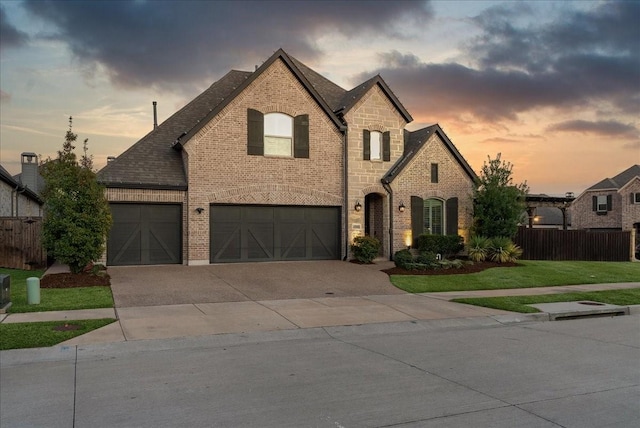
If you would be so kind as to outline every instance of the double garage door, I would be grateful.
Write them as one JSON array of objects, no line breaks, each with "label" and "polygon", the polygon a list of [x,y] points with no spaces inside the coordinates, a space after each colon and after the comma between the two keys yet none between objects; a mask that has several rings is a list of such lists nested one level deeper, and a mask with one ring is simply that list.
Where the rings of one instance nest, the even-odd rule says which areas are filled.
[{"label": "double garage door", "polygon": [[[211,205],[210,210],[210,263],[259,261],[340,259],[340,207],[255,206]],[[182,263],[182,207],[178,204],[141,204],[113,203],[111,207],[113,222],[108,242],[107,253],[107,265],[140,265]]]},{"label": "double garage door", "polygon": [[339,233],[340,217],[340,209],[336,207],[261,206],[250,206],[212,205],[210,215],[210,263],[256,261],[309,260],[340,259]]}]

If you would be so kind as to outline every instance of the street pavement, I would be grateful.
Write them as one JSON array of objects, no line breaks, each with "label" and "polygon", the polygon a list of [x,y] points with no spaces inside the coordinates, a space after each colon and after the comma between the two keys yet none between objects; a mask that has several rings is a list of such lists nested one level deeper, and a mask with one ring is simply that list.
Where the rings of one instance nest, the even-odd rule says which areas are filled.
[{"label": "street pavement", "polygon": [[457,318],[293,329],[154,340],[138,340],[105,344],[73,345],[37,349],[0,352],[0,427],[26,427],[314,427],[348,428],[357,427],[637,427],[640,420],[640,314],[625,316],[552,322],[502,323],[491,317]]}]

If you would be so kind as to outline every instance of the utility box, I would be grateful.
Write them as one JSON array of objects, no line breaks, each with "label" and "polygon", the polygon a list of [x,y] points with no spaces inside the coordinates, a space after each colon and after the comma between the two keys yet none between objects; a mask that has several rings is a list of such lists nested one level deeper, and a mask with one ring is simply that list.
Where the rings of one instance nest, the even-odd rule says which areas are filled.
[{"label": "utility box", "polygon": [[10,275],[4,274],[0,274],[0,313],[5,313],[7,309],[11,306],[10,295]]}]

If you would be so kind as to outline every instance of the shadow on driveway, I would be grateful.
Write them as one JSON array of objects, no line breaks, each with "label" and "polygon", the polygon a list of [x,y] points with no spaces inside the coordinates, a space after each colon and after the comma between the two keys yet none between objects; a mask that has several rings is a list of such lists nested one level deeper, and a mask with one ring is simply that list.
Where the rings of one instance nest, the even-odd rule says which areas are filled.
[{"label": "shadow on driveway", "polygon": [[109,267],[108,271],[111,277],[111,286],[116,307],[131,307],[165,305],[268,300],[379,295],[406,294],[390,283],[388,275],[380,271],[393,266],[392,262],[385,261],[370,265],[361,265],[340,261],[302,261],[290,262],[227,264],[200,266],[169,265],[151,266]]}]

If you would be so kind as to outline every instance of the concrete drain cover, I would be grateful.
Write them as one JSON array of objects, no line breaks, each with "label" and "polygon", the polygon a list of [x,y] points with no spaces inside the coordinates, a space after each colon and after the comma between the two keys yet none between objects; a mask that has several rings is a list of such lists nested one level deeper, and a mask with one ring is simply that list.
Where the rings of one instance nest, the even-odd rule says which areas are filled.
[{"label": "concrete drain cover", "polygon": [[528,305],[541,311],[549,314],[550,320],[565,320],[592,317],[606,317],[624,315],[629,315],[629,308],[625,306],[610,305],[598,302],[588,301],[580,301],[576,302],[568,302],[548,303],[534,304]]}]

